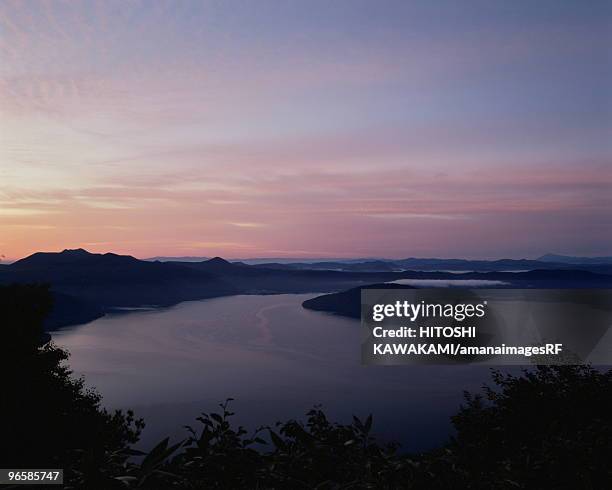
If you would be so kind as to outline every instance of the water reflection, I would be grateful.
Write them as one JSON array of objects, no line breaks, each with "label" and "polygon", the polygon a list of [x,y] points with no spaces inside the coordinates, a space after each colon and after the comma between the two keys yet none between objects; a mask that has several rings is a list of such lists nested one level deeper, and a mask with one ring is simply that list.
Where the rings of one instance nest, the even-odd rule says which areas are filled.
[{"label": "water reflection", "polygon": [[225,397],[233,397],[237,421],[251,428],[301,416],[314,404],[321,403],[332,418],[348,422],[352,414],[363,415],[374,413],[378,435],[399,440],[407,450],[421,449],[440,443],[450,432],[449,415],[455,412],[465,389],[477,390],[488,378],[488,368],[480,366],[423,366],[365,367],[360,364],[360,329],[358,321],[303,309],[300,304],[311,295],[263,295],[237,296],[183,303],[170,308],[108,315],[88,324],[52,333],[55,342],[71,351],[70,364],[76,373],[84,375],[88,384],[97,388],[104,395],[104,404],[110,408],[133,408],[148,421],[142,441],[144,447],[164,436],[185,437],[182,425],[191,424],[199,412],[213,410]]}]

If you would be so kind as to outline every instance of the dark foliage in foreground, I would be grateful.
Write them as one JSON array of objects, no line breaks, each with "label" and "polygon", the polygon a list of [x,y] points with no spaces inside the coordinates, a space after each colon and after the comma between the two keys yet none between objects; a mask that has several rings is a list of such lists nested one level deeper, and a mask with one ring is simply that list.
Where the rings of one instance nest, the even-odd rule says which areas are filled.
[{"label": "dark foliage in foreground", "polygon": [[467,403],[452,420],[457,430],[457,437],[449,447],[454,452],[456,464],[470,475],[480,475],[481,488],[494,487],[501,481],[508,483],[508,488],[572,488],[577,489],[612,488],[612,370],[600,372],[586,366],[570,366],[554,367],[538,366],[536,370],[526,371],[519,378],[493,371],[493,380],[498,389],[485,388],[483,396],[466,394]]},{"label": "dark foliage in foreground", "polygon": [[42,285],[0,286],[0,333],[3,344],[0,368],[0,468],[74,468],[86,475],[94,474],[112,461],[122,466],[127,458],[129,445],[137,441],[142,422],[134,419],[133,413],[109,413],[100,407],[101,396],[96,391],[84,389],[83,379],[75,379],[65,362],[69,354],[48,342],[42,330],[42,322],[52,306],[48,287]]},{"label": "dark foliage in foreground", "polygon": [[612,472],[609,457],[612,451],[612,371],[602,372],[587,366],[536,367],[516,377],[493,371],[494,386],[477,395],[466,394],[466,403],[453,418],[457,434],[443,447],[424,454],[402,454],[396,445],[382,445],[372,437],[372,416],[345,425],[330,422],[318,406],[309,412],[305,422],[291,421],[248,434],[244,428],[231,426],[230,400],[223,404],[219,413],[202,414],[196,427],[187,427],[186,439],[173,445],[166,439],[144,455],[130,449],[142,425],[129,414],[110,414],[99,408],[100,395],[84,389],[82,381],[74,380],[63,363],[66,353],[51,345],[40,346],[40,323],[50,305],[45,287],[20,287],[0,288],[1,326],[4,337],[16,348],[3,358],[2,372],[14,396],[2,398],[2,448],[0,467],[65,467],[68,488],[111,490],[115,488],[170,489],[396,489],[603,489],[612,487]]}]

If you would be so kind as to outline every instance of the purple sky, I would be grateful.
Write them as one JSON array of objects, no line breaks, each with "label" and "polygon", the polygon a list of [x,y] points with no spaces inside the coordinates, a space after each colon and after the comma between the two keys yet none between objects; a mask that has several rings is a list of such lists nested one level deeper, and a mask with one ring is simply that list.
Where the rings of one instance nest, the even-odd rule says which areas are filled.
[{"label": "purple sky", "polygon": [[547,252],[592,255],[612,255],[612,4],[607,1],[302,1],[6,1],[0,3],[0,252],[11,259],[36,251],[79,247],[144,256],[159,255],[350,257],[358,256],[531,257]]}]

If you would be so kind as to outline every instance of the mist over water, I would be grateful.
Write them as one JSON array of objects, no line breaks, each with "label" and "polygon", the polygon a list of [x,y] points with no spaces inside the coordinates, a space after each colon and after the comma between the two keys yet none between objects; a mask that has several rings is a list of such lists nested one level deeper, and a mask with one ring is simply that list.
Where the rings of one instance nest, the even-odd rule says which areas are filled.
[{"label": "mist over water", "polygon": [[431,288],[432,287],[465,287],[469,288],[492,287],[507,285],[509,284],[507,282],[495,280],[463,279],[401,279],[390,282],[397,284],[411,285],[411,286]]},{"label": "mist over water", "polygon": [[374,413],[376,435],[386,439],[399,440],[406,451],[434,447],[449,436],[451,429],[449,416],[457,411],[464,389],[477,390],[489,379],[489,368],[482,366],[426,366],[362,367],[360,356],[361,331],[359,321],[303,309],[301,303],[315,294],[296,295],[243,295],[183,303],[164,309],[112,314],[87,324],[51,333],[55,342],[71,352],[70,365],[76,374],[85,376],[86,383],[97,388],[103,396],[103,404],[109,408],[132,408],[148,422],[141,441],[143,449],[167,435],[179,440],[186,436],[183,425],[194,425],[199,412],[216,410],[218,403],[229,397],[234,398],[235,420],[250,429],[290,418],[301,418],[314,404],[320,404],[332,419],[349,423],[353,414],[361,417]]}]

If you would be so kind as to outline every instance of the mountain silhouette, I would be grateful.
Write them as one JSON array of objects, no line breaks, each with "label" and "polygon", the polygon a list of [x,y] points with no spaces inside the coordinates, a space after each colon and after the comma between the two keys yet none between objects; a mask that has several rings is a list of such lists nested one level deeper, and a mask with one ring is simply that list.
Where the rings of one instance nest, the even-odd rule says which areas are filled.
[{"label": "mountain silhouette", "polygon": [[612,265],[612,256],[592,257],[588,257],[570,256],[548,253],[536,259],[543,262],[550,262],[562,264],[583,265],[603,264]]},{"label": "mountain silhouette", "polygon": [[13,264],[30,264],[34,265],[52,262],[68,262],[76,260],[80,258],[86,258],[95,254],[91,254],[82,248],[77,249],[66,249],[59,253],[51,252],[37,252],[29,256],[14,262]]},{"label": "mountain silhouette", "polygon": [[330,261],[318,262],[273,263],[272,262],[257,264],[256,267],[290,270],[328,270],[362,272],[404,271],[411,270],[416,271],[489,272],[512,271],[518,272],[539,269],[562,270],[573,270],[577,269],[603,273],[612,273],[612,260],[608,263],[590,262],[574,263],[567,261],[516,259],[482,260],[423,258],[408,258],[395,260],[370,260],[358,262],[334,262]]},{"label": "mountain silhouette", "polygon": [[353,318],[360,318],[361,314],[361,293],[362,289],[391,289],[395,290],[410,289],[416,289],[412,286],[397,284],[384,284],[375,284],[353,288],[345,291],[323,295],[304,301],[302,306],[307,309],[332,313]]},{"label": "mountain silhouette", "polygon": [[114,307],[127,307],[143,305],[169,305],[186,300],[204,298],[237,293],[238,290],[225,282],[217,275],[195,270],[173,263],[149,262],[139,260],[131,256],[112,254],[94,254],[81,249],[52,253],[35,253],[0,270],[0,283],[50,283],[55,296],[56,306],[49,321],[51,325],[73,323],[89,316],[94,318]]},{"label": "mountain silhouette", "polygon": [[55,307],[47,322],[47,328],[86,322],[118,307],[167,306],[183,301],[202,299],[235,294],[309,293],[313,292],[334,293],[369,284],[379,284],[405,279],[461,279],[503,281],[502,287],[527,288],[612,288],[612,276],[579,269],[583,267],[565,265],[563,270],[546,268],[520,272],[497,271],[456,273],[436,271],[406,270],[399,264],[373,260],[363,263],[333,263],[348,267],[344,269],[317,268],[320,264],[289,264],[247,265],[217,257],[198,262],[173,262],[145,261],[128,255],[91,253],[81,248],[57,253],[39,252],[0,268],[0,284],[21,283],[49,283],[55,299]]},{"label": "mountain silhouette", "polygon": [[210,272],[219,273],[223,273],[235,271],[236,267],[240,267],[240,265],[235,265],[224,259],[220,257],[214,257],[201,263],[201,269]]},{"label": "mountain silhouette", "polygon": [[[503,282],[487,287],[499,289],[570,289],[593,288],[610,288],[612,284],[612,276],[577,270],[535,270],[524,272],[490,272],[482,273],[478,272],[457,274],[447,273],[440,273],[410,272],[400,273],[404,278],[409,277],[415,279],[454,279]],[[326,294],[304,301],[301,306],[308,309],[333,313],[354,318],[360,318],[361,308],[361,289],[415,289],[415,286],[391,283],[363,285],[343,291]]]}]

